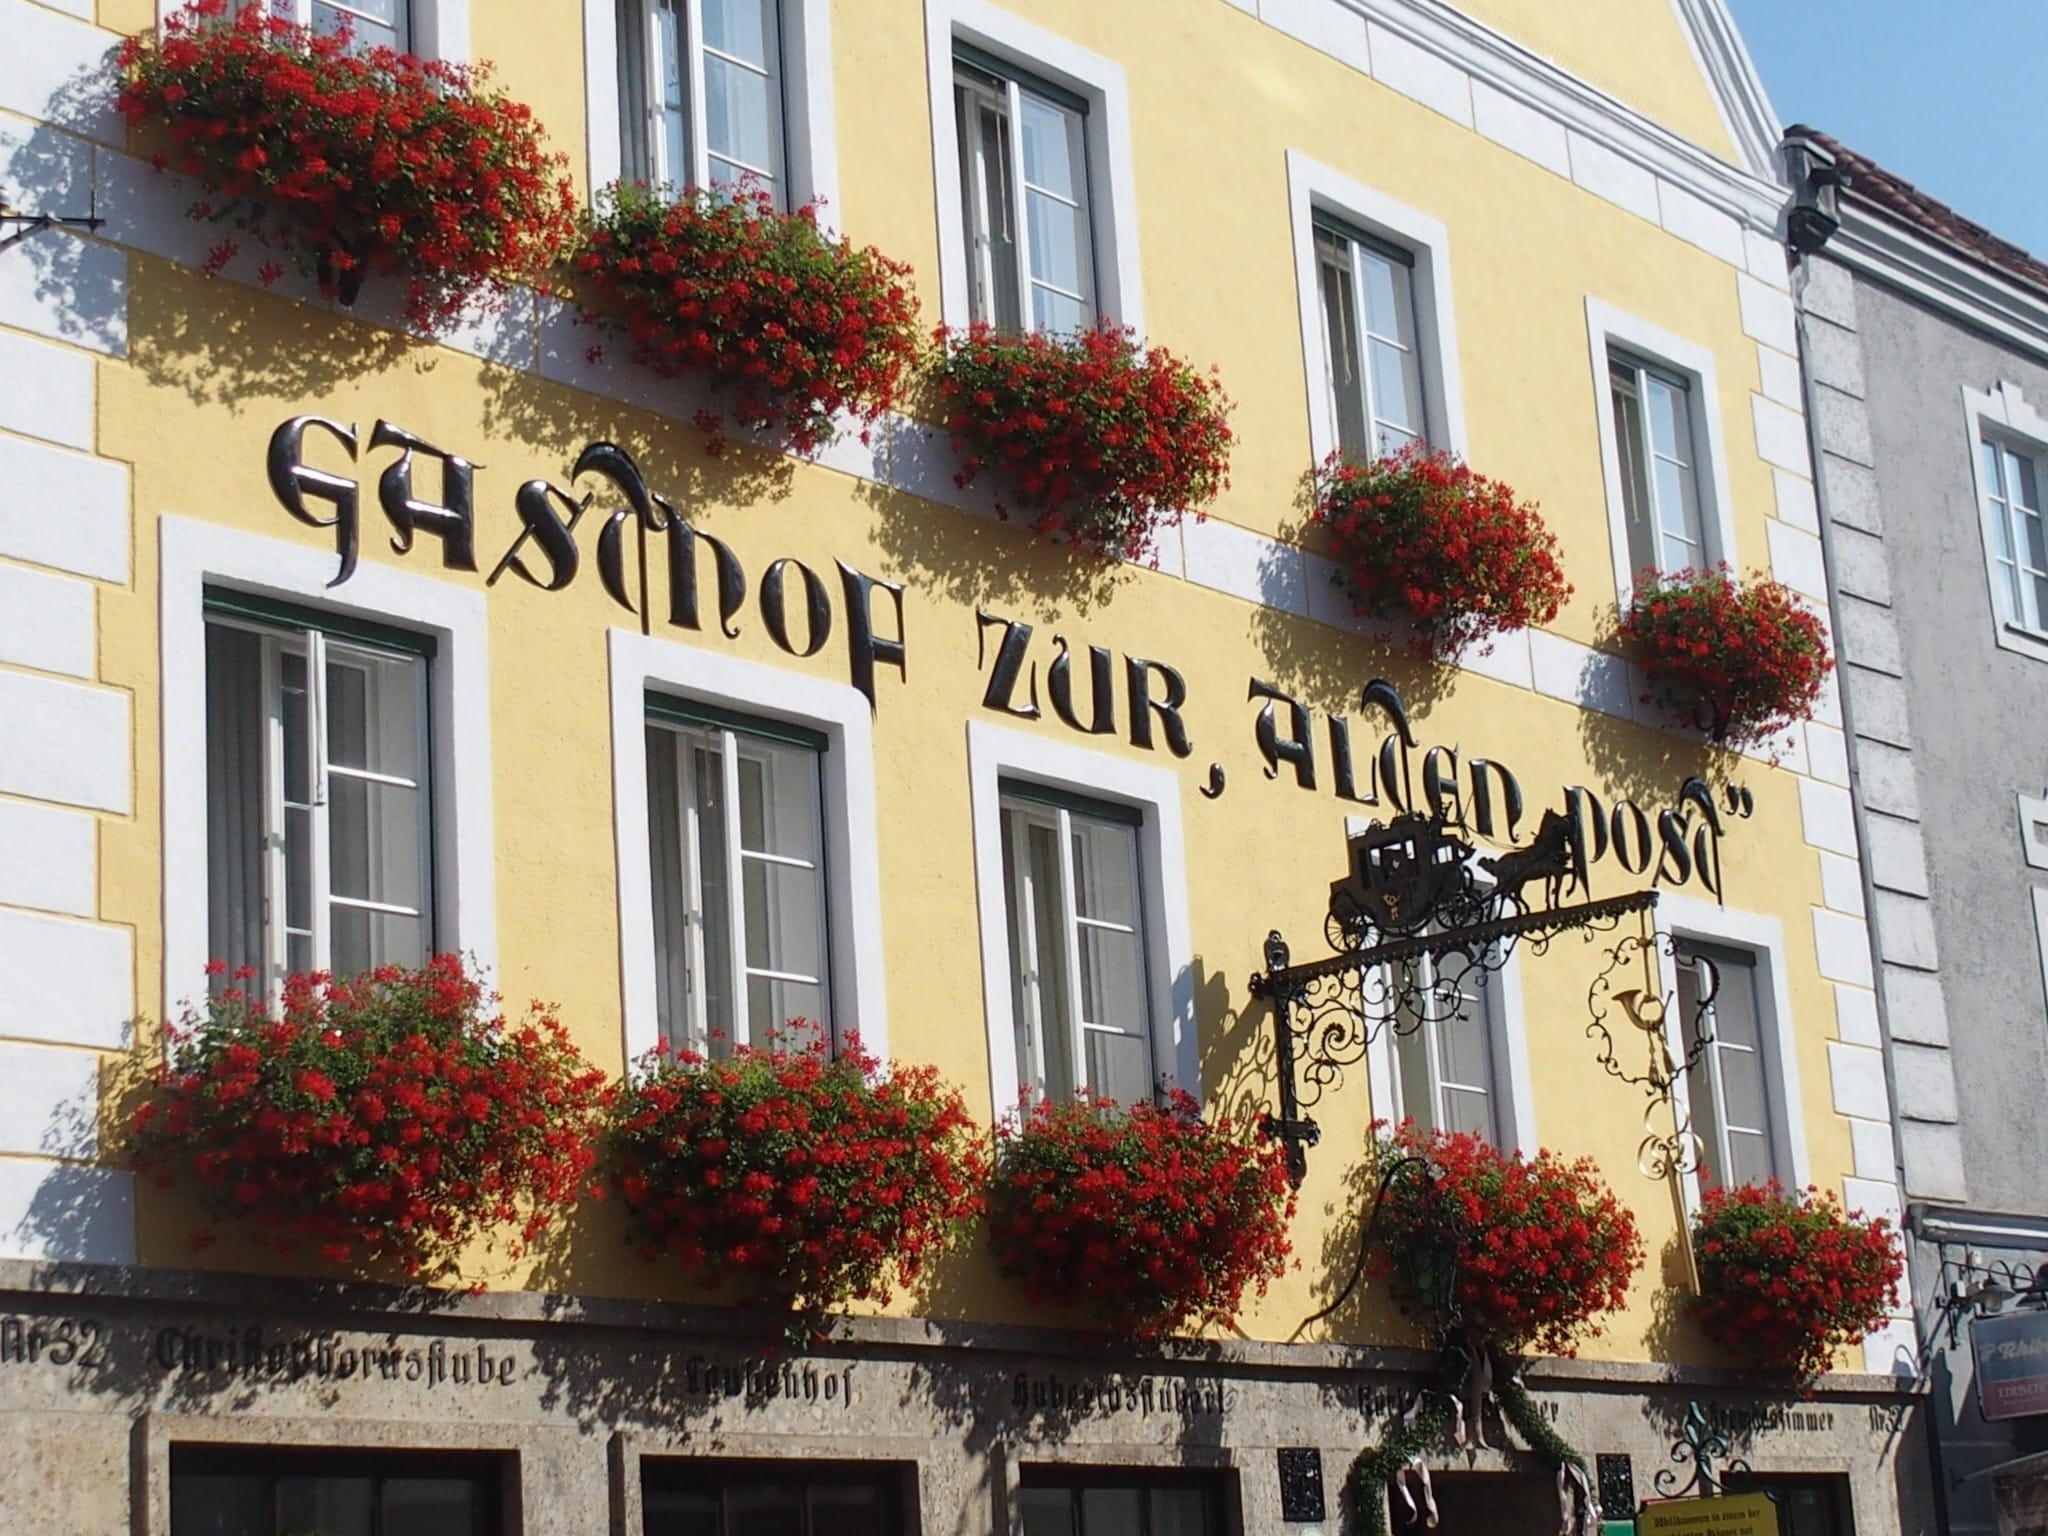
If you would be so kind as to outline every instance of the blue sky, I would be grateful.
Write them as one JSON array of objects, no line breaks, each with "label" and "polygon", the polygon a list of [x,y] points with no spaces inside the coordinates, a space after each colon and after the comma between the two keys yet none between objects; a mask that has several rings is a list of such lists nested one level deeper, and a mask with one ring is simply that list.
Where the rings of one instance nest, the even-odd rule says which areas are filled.
[{"label": "blue sky", "polygon": [[2048,47],[2048,0],[1728,0],[1781,118],[1787,124],[1804,121],[1851,146],[2007,239],[2048,258],[2048,111],[2044,111],[2039,77]]}]

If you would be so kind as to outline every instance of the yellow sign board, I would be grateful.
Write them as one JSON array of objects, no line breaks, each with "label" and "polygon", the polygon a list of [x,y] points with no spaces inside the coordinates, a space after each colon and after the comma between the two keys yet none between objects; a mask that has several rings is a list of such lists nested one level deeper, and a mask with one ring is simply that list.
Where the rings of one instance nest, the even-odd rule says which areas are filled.
[{"label": "yellow sign board", "polygon": [[1638,1536],[1781,1536],[1777,1506],[1769,1496],[1760,1492],[1733,1496],[1653,1502],[1642,1507],[1637,1520]]}]

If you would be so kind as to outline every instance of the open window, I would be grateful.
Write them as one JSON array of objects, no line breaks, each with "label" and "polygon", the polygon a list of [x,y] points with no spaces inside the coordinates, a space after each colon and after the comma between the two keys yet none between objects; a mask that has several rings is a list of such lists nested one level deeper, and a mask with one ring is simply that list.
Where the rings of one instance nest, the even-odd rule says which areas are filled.
[{"label": "open window", "polygon": [[790,1031],[799,1019],[829,1035],[832,1022],[822,763],[828,740],[822,732],[735,715],[655,695],[649,697],[646,748],[657,1006],[662,1039],[674,1047],[722,1054],[735,1045],[802,1044]]},{"label": "open window", "polygon": [[207,592],[205,617],[207,902],[210,956],[261,978],[263,990],[274,991],[286,974],[325,971],[345,978],[384,964],[417,966],[434,950],[429,685],[432,639],[216,588]]},{"label": "open window", "polygon": [[620,173],[626,179],[677,188],[753,183],[788,207],[782,25],[780,0],[616,0]]}]

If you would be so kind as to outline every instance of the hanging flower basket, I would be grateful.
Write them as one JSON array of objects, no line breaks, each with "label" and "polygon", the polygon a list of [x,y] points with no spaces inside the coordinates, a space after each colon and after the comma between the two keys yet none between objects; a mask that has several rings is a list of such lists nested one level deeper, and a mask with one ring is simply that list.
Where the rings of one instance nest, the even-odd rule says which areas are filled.
[{"label": "hanging flower basket", "polygon": [[277,1011],[235,987],[221,992],[170,1029],[169,1050],[131,1126],[136,1166],[165,1185],[190,1176],[216,1217],[246,1223],[280,1252],[310,1243],[334,1264],[395,1258],[409,1274],[430,1277],[451,1272],[462,1249],[479,1236],[510,1227],[515,1257],[581,1195],[593,1167],[608,1091],[603,1074],[581,1058],[552,1012],[539,1008],[517,1026],[494,1015],[480,985],[451,954],[412,971],[387,966],[345,983],[320,974],[287,977]]},{"label": "hanging flower basket", "polygon": [[1227,1121],[1203,1122],[1195,1100],[1178,1091],[1165,1109],[1144,1102],[1121,1108],[1106,1101],[1040,1102],[1019,1125],[1000,1129],[990,1211],[995,1251],[1005,1274],[1019,1280],[1032,1301],[1064,1308],[1089,1308],[1112,1333],[1142,1337],[1166,1335],[1189,1325],[1229,1327],[1249,1291],[1260,1293],[1284,1270],[1294,1201],[1280,1148],[1241,1137]]},{"label": "hanging flower basket", "polygon": [[1904,1269],[1904,1259],[1889,1220],[1846,1213],[1834,1198],[1809,1188],[1804,1198],[1773,1183],[1709,1190],[1693,1222],[1692,1240],[1701,1286],[1693,1311],[1710,1339],[1739,1358],[1764,1369],[1805,1381],[1829,1369],[1836,1351],[1859,1342],[1884,1324]]},{"label": "hanging flower basket", "polygon": [[1415,625],[1417,650],[1444,660],[1496,636],[1554,619],[1573,589],[1564,577],[1558,545],[1533,505],[1519,500],[1508,485],[1478,474],[1449,453],[1415,444],[1365,464],[1330,456],[1316,474],[1311,524],[1324,529],[1360,617],[1379,618],[1402,613]]},{"label": "hanging flower basket", "polygon": [[1676,723],[1705,731],[1716,743],[1735,748],[1763,745],[1812,715],[1832,663],[1822,618],[1786,585],[1758,576],[1742,584],[1726,566],[1662,576],[1645,572],[1620,623],[1620,639],[1649,679],[1644,701],[1660,707]]},{"label": "hanging flower basket", "polygon": [[835,1057],[823,1043],[785,1055],[745,1047],[720,1060],[657,1051],[640,1062],[620,1096],[612,1137],[617,1180],[630,1214],[635,1239],[646,1258],[676,1260],[704,1285],[738,1282],[748,1302],[792,1309],[811,1322],[853,1300],[884,1301],[896,1286],[913,1284],[928,1261],[957,1242],[981,1209],[987,1162],[984,1144],[958,1092],[928,1066],[897,1066],[878,1077],[878,1063],[850,1045]]},{"label": "hanging flower basket", "polygon": [[1020,514],[1032,530],[1111,558],[1140,559],[1150,551],[1159,532],[1187,513],[1202,511],[1228,483],[1231,403],[1218,383],[1160,348],[1140,349],[1131,331],[1106,324],[1073,334],[1003,332],[984,325],[938,334],[942,350],[936,386],[945,425],[963,461],[957,480],[964,487],[987,470],[1001,482],[1002,515]]},{"label": "hanging flower basket", "polygon": [[[488,87],[488,68],[430,62],[383,47],[354,51],[347,41],[277,18],[262,4],[229,9],[227,0],[202,0],[167,19],[157,35],[128,38],[116,54],[122,84],[116,105],[131,125],[154,128],[169,144],[156,162],[198,179],[211,200],[193,206],[194,217],[222,221],[293,252],[328,292],[350,303],[365,276],[391,274],[406,280],[406,316],[422,326],[448,321],[486,287],[542,280],[575,234],[574,199],[564,156],[548,154],[529,108]],[[232,239],[216,246],[208,265],[223,266],[238,248]]]},{"label": "hanging flower basket", "polygon": [[[736,421],[776,435],[800,454],[832,442],[840,412],[869,425],[894,405],[917,355],[920,336],[908,267],[870,248],[824,234],[811,207],[781,212],[767,191],[752,186],[686,192],[673,202],[641,185],[621,184],[601,192],[575,264],[627,331],[635,359],[668,378],[695,374],[726,394]],[[718,417],[699,418],[720,445]]]},{"label": "hanging flower basket", "polygon": [[1571,1355],[1579,1341],[1600,1332],[1601,1318],[1624,1305],[1631,1280],[1645,1253],[1632,1216],[1600,1178],[1590,1158],[1569,1162],[1551,1152],[1503,1154],[1474,1134],[1423,1133],[1411,1121],[1376,1143],[1374,1169],[1387,1183],[1370,1220],[1369,1274],[1392,1278],[1403,1303],[1477,1349]]}]

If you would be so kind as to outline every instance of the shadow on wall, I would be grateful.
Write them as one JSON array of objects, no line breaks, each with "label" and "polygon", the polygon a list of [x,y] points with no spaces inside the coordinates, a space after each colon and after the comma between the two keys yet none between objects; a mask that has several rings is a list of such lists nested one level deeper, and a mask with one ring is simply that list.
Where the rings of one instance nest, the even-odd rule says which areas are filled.
[{"label": "shadow on wall", "polygon": [[[110,71],[102,68],[65,82],[39,114],[49,121],[29,126],[0,125],[0,201],[27,213],[72,216],[110,213],[95,194],[94,154],[84,135],[120,142],[120,120],[109,110],[114,88]],[[0,292],[24,286],[59,338],[100,351],[120,353],[127,347],[128,327],[125,263],[121,253],[86,237],[53,230],[33,234],[0,256]]]}]

